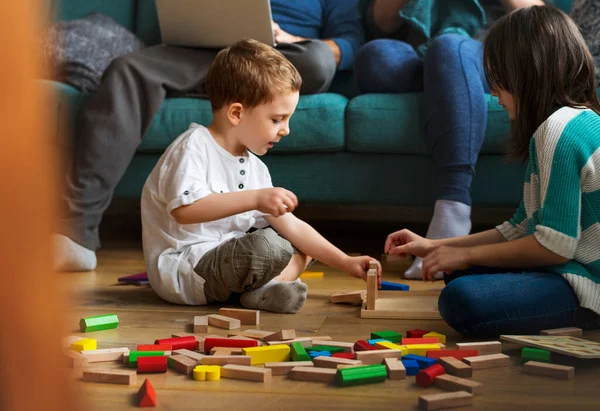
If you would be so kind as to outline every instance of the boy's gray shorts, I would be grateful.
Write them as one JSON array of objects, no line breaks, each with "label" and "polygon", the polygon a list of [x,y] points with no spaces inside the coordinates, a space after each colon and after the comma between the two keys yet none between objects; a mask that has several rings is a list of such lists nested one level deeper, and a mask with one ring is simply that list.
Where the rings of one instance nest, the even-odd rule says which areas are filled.
[{"label": "boy's gray shorts", "polygon": [[232,293],[241,293],[259,288],[281,273],[290,261],[295,251],[290,242],[278,235],[276,231],[270,228],[256,230],[239,238],[234,238],[225,242],[204,255],[195,267],[195,272],[206,280],[204,290],[208,303],[226,301]]}]

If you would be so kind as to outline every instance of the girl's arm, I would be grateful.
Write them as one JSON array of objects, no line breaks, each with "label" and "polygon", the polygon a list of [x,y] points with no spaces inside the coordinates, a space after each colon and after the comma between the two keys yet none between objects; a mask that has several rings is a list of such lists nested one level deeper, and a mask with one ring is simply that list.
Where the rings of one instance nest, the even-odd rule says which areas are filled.
[{"label": "girl's arm", "polygon": [[480,246],[507,242],[505,238],[497,229],[491,229],[482,232],[460,237],[449,238],[447,239],[434,240],[434,243],[438,246],[467,247]]}]

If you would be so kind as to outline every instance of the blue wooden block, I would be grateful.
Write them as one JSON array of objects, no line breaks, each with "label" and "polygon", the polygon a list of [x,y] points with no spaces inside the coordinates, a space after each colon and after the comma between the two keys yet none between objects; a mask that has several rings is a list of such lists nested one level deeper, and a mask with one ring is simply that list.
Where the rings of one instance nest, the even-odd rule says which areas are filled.
[{"label": "blue wooden block", "polygon": [[404,359],[413,360],[417,362],[421,370],[429,367],[439,362],[436,358],[431,358],[415,355],[409,354],[402,357],[402,359]]},{"label": "blue wooden block", "polygon": [[409,286],[405,284],[389,282],[387,281],[382,281],[380,290],[404,291],[409,291]]},{"label": "blue wooden block", "polygon": [[331,353],[328,351],[308,351],[309,356],[314,359],[315,358],[321,356],[326,356],[331,357]]},{"label": "blue wooden block", "polygon": [[402,362],[406,370],[407,377],[408,376],[414,376],[418,374],[420,370],[420,368],[418,362],[414,360],[406,359],[405,360],[403,356]]},{"label": "blue wooden block", "polygon": [[382,339],[371,339],[367,341],[370,345],[374,346],[375,344],[375,343],[383,341],[388,341],[390,340]]}]

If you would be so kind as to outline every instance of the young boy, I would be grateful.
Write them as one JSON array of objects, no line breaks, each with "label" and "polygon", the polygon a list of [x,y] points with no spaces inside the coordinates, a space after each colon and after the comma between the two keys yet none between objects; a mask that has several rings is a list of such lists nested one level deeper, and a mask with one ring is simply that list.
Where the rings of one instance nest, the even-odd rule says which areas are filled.
[{"label": "young boy", "polygon": [[310,226],[292,214],[298,203],[295,194],[282,188],[274,188],[267,167],[258,159],[289,133],[289,121],[298,103],[301,78],[292,64],[276,50],[253,40],[244,40],[218,53],[207,76],[206,89],[213,111],[213,122],[207,128],[194,124],[170,145],[146,181],[142,196],[143,245],[149,279],[158,296],[173,303],[198,305],[226,301],[232,293],[241,293],[240,303],[248,308],[284,313],[296,313],[306,301],[307,286],[299,281],[299,276],[313,258],[365,280],[370,256],[349,257],[325,239]]}]

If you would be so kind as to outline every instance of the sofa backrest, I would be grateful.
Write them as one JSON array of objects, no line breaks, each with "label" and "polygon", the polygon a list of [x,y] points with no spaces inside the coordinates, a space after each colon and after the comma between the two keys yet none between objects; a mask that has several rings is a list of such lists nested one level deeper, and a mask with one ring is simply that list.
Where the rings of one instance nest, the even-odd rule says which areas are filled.
[{"label": "sofa backrest", "polygon": [[53,20],[71,20],[80,18],[92,12],[98,12],[109,16],[122,25],[134,32],[136,28],[136,12],[137,0],[50,0]]}]

